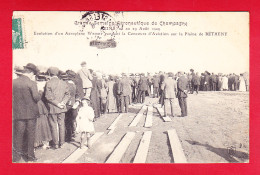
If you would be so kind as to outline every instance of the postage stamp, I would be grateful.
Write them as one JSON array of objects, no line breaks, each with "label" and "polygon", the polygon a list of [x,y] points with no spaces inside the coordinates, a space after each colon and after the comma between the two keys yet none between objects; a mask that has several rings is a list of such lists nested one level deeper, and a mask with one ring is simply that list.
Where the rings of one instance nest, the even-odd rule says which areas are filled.
[{"label": "postage stamp", "polygon": [[22,26],[22,19],[20,18],[13,18],[12,21],[12,48],[15,49],[23,49],[24,47],[24,40]]}]

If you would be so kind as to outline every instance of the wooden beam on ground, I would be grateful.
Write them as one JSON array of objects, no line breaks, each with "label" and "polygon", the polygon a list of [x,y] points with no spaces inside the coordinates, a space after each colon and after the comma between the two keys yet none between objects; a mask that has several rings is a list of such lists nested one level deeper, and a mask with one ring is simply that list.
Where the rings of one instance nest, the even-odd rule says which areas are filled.
[{"label": "wooden beam on ground", "polygon": [[112,134],[116,128],[113,128],[110,130],[109,131],[107,134],[108,135]]},{"label": "wooden beam on ground", "polygon": [[168,122],[172,121],[170,117],[168,116],[164,116],[164,112],[163,108],[157,107],[158,112],[164,121],[164,122]]},{"label": "wooden beam on ground", "polygon": [[122,116],[124,114],[119,114],[118,116],[108,128],[110,130],[114,129],[117,123]]},{"label": "wooden beam on ground", "polygon": [[168,135],[170,142],[172,152],[173,160],[174,158],[174,163],[187,163],[187,161],[184,153],[179,139],[175,129],[171,129],[173,130],[168,130]]},{"label": "wooden beam on ground", "polygon": [[132,126],[136,126],[140,120],[143,115],[144,112],[147,108],[147,106],[143,106],[136,116],[132,121],[129,126],[132,127]]},{"label": "wooden beam on ground", "polygon": [[[62,163],[73,163],[77,161],[88,149],[88,147],[84,146],[82,147],[84,148],[79,149],[81,148],[78,148],[64,160],[63,161]],[[103,134],[105,132],[98,132],[96,133],[91,137],[90,142],[91,145],[95,143]],[[86,141],[85,144],[87,143]]]},{"label": "wooden beam on ground", "polygon": [[127,132],[126,134],[118,145],[110,156],[107,160],[106,163],[119,163],[124,154],[131,142],[135,135],[135,132]]},{"label": "wooden beam on ground", "polygon": [[146,133],[145,131],[141,140],[136,154],[134,159],[133,163],[145,163],[146,161],[147,156],[150,142],[152,133],[152,131],[146,131]]},{"label": "wooden beam on ground", "polygon": [[152,121],[153,111],[153,107],[149,106],[148,109],[145,123],[144,127],[148,127],[146,128],[152,127]]}]

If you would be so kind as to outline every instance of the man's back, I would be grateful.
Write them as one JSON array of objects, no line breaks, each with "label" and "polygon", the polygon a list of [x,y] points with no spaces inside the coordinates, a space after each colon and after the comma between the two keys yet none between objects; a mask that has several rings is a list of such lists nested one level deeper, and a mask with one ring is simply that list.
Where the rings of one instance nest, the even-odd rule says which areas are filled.
[{"label": "man's back", "polygon": [[165,98],[175,98],[176,96],[177,85],[175,80],[172,78],[166,78],[162,84],[162,90],[164,90],[165,96]]},{"label": "man's back", "polygon": [[13,119],[32,119],[38,117],[39,113],[37,103],[40,99],[40,95],[39,95],[37,87],[36,82],[34,82],[27,77],[23,75],[22,76],[14,80],[13,81],[13,94],[12,92],[13,98],[12,96],[13,102]]},{"label": "man's back", "polygon": [[92,77],[88,69],[83,67],[83,68],[78,71],[78,73],[82,80],[83,86],[83,88],[91,88],[92,86],[92,81],[91,83]]},{"label": "man's back", "polygon": [[147,78],[143,77],[141,77],[139,81],[139,89],[142,91],[146,91],[148,88],[148,82]]},{"label": "man's back", "polygon": [[159,87],[160,80],[158,76],[157,76],[153,78],[153,86],[155,87]]},{"label": "man's back", "polygon": [[188,79],[184,76],[181,76],[178,80],[177,84],[178,90],[178,97],[187,97],[187,94],[183,91],[187,90],[188,83]]},{"label": "man's back", "polygon": [[127,78],[122,78],[120,81],[119,85],[119,89],[121,93],[122,96],[127,96],[131,94],[131,84],[129,79]]},{"label": "man's back", "polygon": [[67,102],[69,99],[70,98],[69,89],[68,85],[63,81],[57,78],[58,77],[54,77],[46,83],[46,91],[45,96],[48,102],[48,104],[50,108],[50,114],[54,114],[64,112],[66,112],[66,108],[61,109],[61,108],[58,107],[58,104],[62,102],[67,103]]}]

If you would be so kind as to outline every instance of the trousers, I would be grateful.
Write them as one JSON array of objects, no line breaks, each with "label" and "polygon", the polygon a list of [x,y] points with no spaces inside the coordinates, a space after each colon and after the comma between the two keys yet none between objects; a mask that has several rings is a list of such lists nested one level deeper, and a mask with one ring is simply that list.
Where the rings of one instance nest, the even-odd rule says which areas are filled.
[{"label": "trousers", "polygon": [[70,108],[65,114],[65,118],[66,136],[67,140],[69,140],[69,141],[75,136],[76,126],[76,118],[78,113],[78,109],[76,109]]},{"label": "trousers", "polygon": [[171,114],[171,116],[174,116],[174,108],[173,110],[174,104],[174,99],[172,98],[168,98],[164,99],[164,113],[166,117],[169,113],[168,110],[169,105],[170,106]]},{"label": "trousers", "polygon": [[[60,113],[58,114],[50,114],[49,116],[49,120],[51,132],[52,133],[53,143],[56,145],[60,144],[60,145],[64,144],[65,140],[65,113]],[[58,127],[57,129],[57,125],[58,123]]]},{"label": "trousers", "polygon": [[147,91],[141,90],[143,91],[139,91],[138,94],[138,103],[144,103],[145,101],[145,92]]},{"label": "trousers", "polygon": [[180,109],[181,107],[181,115],[182,117],[187,116],[187,102],[186,98],[182,97],[180,97],[178,98]]},{"label": "trousers", "polygon": [[128,112],[129,100],[129,96],[123,96],[119,97],[121,98],[121,111],[122,113],[125,108],[125,112]]},{"label": "trousers", "polygon": [[35,158],[34,149],[35,132],[36,124],[36,119],[31,119],[27,120],[14,120],[13,123],[13,160],[14,162],[18,161],[23,157],[21,156],[26,156],[26,158],[30,160]]}]

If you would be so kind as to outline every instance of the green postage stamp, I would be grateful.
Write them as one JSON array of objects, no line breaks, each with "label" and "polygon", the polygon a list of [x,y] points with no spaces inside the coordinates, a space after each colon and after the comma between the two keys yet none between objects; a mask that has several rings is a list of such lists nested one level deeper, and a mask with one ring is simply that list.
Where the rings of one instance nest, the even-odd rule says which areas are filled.
[{"label": "green postage stamp", "polygon": [[22,28],[22,19],[20,18],[13,18],[12,21],[12,49],[23,49],[24,47],[23,31]]}]

